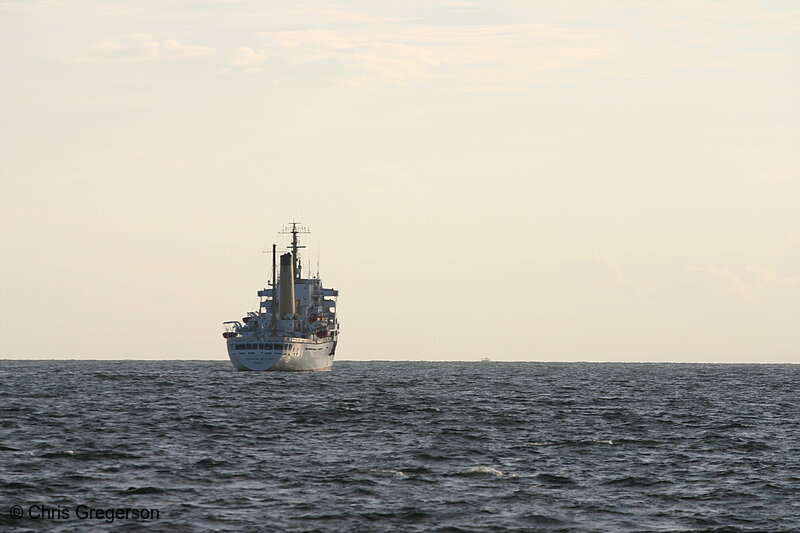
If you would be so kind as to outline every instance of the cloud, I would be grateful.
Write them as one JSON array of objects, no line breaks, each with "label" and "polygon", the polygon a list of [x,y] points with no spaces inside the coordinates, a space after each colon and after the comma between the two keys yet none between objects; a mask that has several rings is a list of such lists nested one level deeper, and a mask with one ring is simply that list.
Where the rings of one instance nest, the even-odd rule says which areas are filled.
[{"label": "cloud", "polygon": [[316,7],[299,8],[292,11],[306,21],[316,18],[323,20],[329,24],[380,24],[389,22],[393,19],[387,17],[371,15],[343,9],[336,7]]},{"label": "cloud", "polygon": [[544,73],[575,69],[614,58],[625,45],[625,38],[612,30],[580,31],[546,25],[522,25],[447,26],[393,25],[389,27],[351,31],[318,30],[262,32],[258,36],[263,47],[269,55],[296,66],[330,62],[341,68],[328,70],[345,78],[346,82],[403,84],[415,80],[437,80],[474,88],[489,86],[526,86],[542,80]]},{"label": "cloud", "polygon": [[792,62],[791,58],[786,54],[774,52],[747,52],[722,58],[718,61],[718,65],[723,67],[755,69],[780,69],[790,66]]},{"label": "cloud", "polygon": [[[650,9],[633,10],[616,6],[624,15],[622,23],[528,23],[465,25],[435,25],[377,18],[369,24],[349,25],[345,28],[332,22],[331,29],[312,29],[262,32],[257,36],[269,55],[296,67],[319,68],[317,74],[343,82],[402,84],[423,80],[434,82],[450,90],[469,91],[496,91],[523,90],[538,84],[579,80],[589,77],[653,77],[672,70],[717,68],[730,69],[784,69],[792,63],[783,49],[757,50],[748,48],[749,42],[735,47],[722,46],[720,35],[745,36],[774,28],[778,21],[773,15],[755,9],[747,1],[734,10],[719,2],[701,2],[699,7],[692,3],[678,2],[677,8],[668,3],[657,3]],[[696,12],[698,20],[684,18]],[[342,13],[337,11],[335,20],[340,20]],[[782,29],[792,26],[784,21]],[[600,16],[590,9],[591,16]]]},{"label": "cloud", "polygon": [[651,3],[638,19],[646,29],[669,30],[677,30],[683,33],[695,32],[699,38],[703,33],[706,38],[725,39],[740,35],[757,34],[800,34],[800,12],[797,8],[789,9],[764,9],[764,3],[757,0],[659,0]]},{"label": "cloud", "polygon": [[514,0],[515,11],[521,15],[533,15],[543,20],[577,23],[595,20],[614,20],[622,23],[636,31],[643,31],[651,38],[658,32],[670,39],[691,39],[705,42],[750,34],[800,34],[800,9],[795,6],[781,8],[773,3],[757,0],[575,0],[568,2],[553,2],[549,0]]},{"label": "cloud", "polygon": [[268,51],[269,55],[296,67],[313,66],[323,63],[332,63],[337,76],[343,77],[346,83],[362,85],[379,83],[404,84],[412,80],[430,78],[430,69],[439,63],[432,52],[424,47],[412,45],[401,42],[383,41],[370,34],[351,34],[326,30],[309,30],[307,31],[292,31],[264,32],[259,35],[262,47]]},{"label": "cloud", "polygon": [[382,42],[375,42],[362,45],[349,54],[347,59],[361,75],[349,81],[355,84],[370,84],[374,82],[404,84],[417,79],[427,79],[432,77],[432,68],[439,64],[437,58],[426,49],[400,43]]},{"label": "cloud", "polygon": [[93,46],[90,54],[74,58],[72,62],[83,63],[114,63],[141,62],[185,59],[208,55],[215,52],[215,48],[206,46],[185,44],[172,39],[157,39],[151,35],[141,34],[127,34],[114,38],[107,39]]},{"label": "cloud", "polygon": [[730,269],[709,264],[699,267],[688,267],[687,271],[701,274],[709,281],[720,287],[727,292],[746,298],[756,298],[766,291],[781,290],[800,288],[800,277],[780,275],[774,271],[765,268],[748,266],[738,273]]},{"label": "cloud", "polygon": [[[255,34],[255,41],[229,43],[230,62],[212,67],[222,73],[233,70],[266,71],[272,76],[337,84],[415,86],[453,92],[496,92],[523,91],[540,84],[574,82],[594,78],[632,78],[655,77],[671,71],[719,68],[748,71],[785,70],[791,67],[791,39],[800,34],[799,10],[767,10],[757,0],[612,0],[557,3],[540,0],[514,0],[502,15],[520,22],[501,24],[433,24],[433,15],[403,18],[355,12],[335,4],[299,4],[269,10],[269,30]],[[129,34],[97,43],[91,52],[73,60],[79,62],[113,63],[185,59],[211,55],[217,49],[149,35]],[[466,0],[439,0],[436,4],[457,10],[466,7],[488,21],[498,21],[498,8]],[[203,16],[250,17],[266,8],[255,2],[244,2],[241,9],[203,12]],[[175,15],[167,8],[164,16]]]},{"label": "cloud", "polygon": [[258,53],[254,49],[246,47],[240,47],[235,50],[232,66],[250,66],[262,62],[267,59],[266,55]]},{"label": "cloud", "polygon": [[309,63],[329,59],[342,51],[356,48],[359,44],[359,39],[345,34],[328,30],[316,30],[263,32],[258,35],[264,47],[268,49],[276,55],[293,63]]},{"label": "cloud", "polygon": [[[426,82],[426,87],[460,91],[519,91],[544,83],[560,83],[602,77],[651,77],[675,70],[720,68],[745,70],[786,69],[793,63],[786,47],[763,37],[800,35],[800,10],[767,10],[757,0],[631,0],[579,1],[559,4],[542,0],[513,0],[509,12],[522,22],[506,24],[420,24],[430,17],[392,18],[349,11],[340,7],[312,6],[290,10],[298,18],[292,31],[268,31],[257,34],[265,52],[294,69],[287,75],[348,83],[405,85],[415,82]],[[456,8],[471,7],[485,14],[485,20],[497,20],[497,9],[465,0],[439,0],[438,5]]]},{"label": "cloud", "polygon": [[577,283],[595,288],[602,287],[616,291],[629,291],[633,293],[642,293],[650,288],[648,284],[630,279],[616,263],[608,257],[600,255],[573,260],[566,268],[572,275],[572,279]]}]

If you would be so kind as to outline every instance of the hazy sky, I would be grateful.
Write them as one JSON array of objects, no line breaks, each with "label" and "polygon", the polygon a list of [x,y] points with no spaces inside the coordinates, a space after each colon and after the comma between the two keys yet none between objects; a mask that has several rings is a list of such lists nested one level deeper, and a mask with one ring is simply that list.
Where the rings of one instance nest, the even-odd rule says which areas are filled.
[{"label": "hazy sky", "polygon": [[0,357],[227,359],[221,324],[254,309],[270,268],[269,248],[283,224],[295,218],[311,227],[311,263],[319,256],[324,283],[340,290],[341,343],[336,355],[343,359],[434,359],[785,361],[800,364],[800,3],[792,0],[381,1],[330,2],[219,0],[0,1]]}]

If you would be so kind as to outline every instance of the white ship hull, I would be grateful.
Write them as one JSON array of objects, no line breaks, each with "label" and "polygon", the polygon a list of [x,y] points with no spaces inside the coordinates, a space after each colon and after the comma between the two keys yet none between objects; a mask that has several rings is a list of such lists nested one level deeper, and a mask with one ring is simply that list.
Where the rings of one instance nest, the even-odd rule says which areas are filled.
[{"label": "white ship hull", "polygon": [[331,371],[333,364],[336,341],[331,340],[321,341],[311,341],[307,339],[284,339],[266,340],[262,342],[243,342],[241,338],[236,342],[228,342],[227,346],[229,357],[234,367],[238,370],[263,371]]}]

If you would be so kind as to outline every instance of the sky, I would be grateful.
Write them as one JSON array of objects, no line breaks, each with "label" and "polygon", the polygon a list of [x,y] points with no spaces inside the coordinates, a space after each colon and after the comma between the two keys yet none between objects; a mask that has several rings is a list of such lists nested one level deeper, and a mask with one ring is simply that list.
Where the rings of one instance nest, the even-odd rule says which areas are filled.
[{"label": "sky", "polygon": [[800,362],[800,4],[793,0],[573,0],[278,2],[239,0],[0,0],[0,358],[227,359],[221,325],[257,308],[256,291],[267,284],[272,243],[287,244],[277,232],[290,220],[302,221],[309,229],[307,263],[340,292],[340,359],[438,360]]}]

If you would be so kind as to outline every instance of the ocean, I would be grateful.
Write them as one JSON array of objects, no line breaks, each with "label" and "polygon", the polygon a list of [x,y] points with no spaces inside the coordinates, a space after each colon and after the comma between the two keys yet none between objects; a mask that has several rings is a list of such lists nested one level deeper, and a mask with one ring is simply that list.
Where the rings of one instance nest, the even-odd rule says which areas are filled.
[{"label": "ocean", "polygon": [[337,362],[330,373],[236,373],[228,361],[1,361],[0,365],[0,529],[7,531],[183,531],[614,532],[705,531],[709,532],[800,531],[800,365],[443,362]]}]

